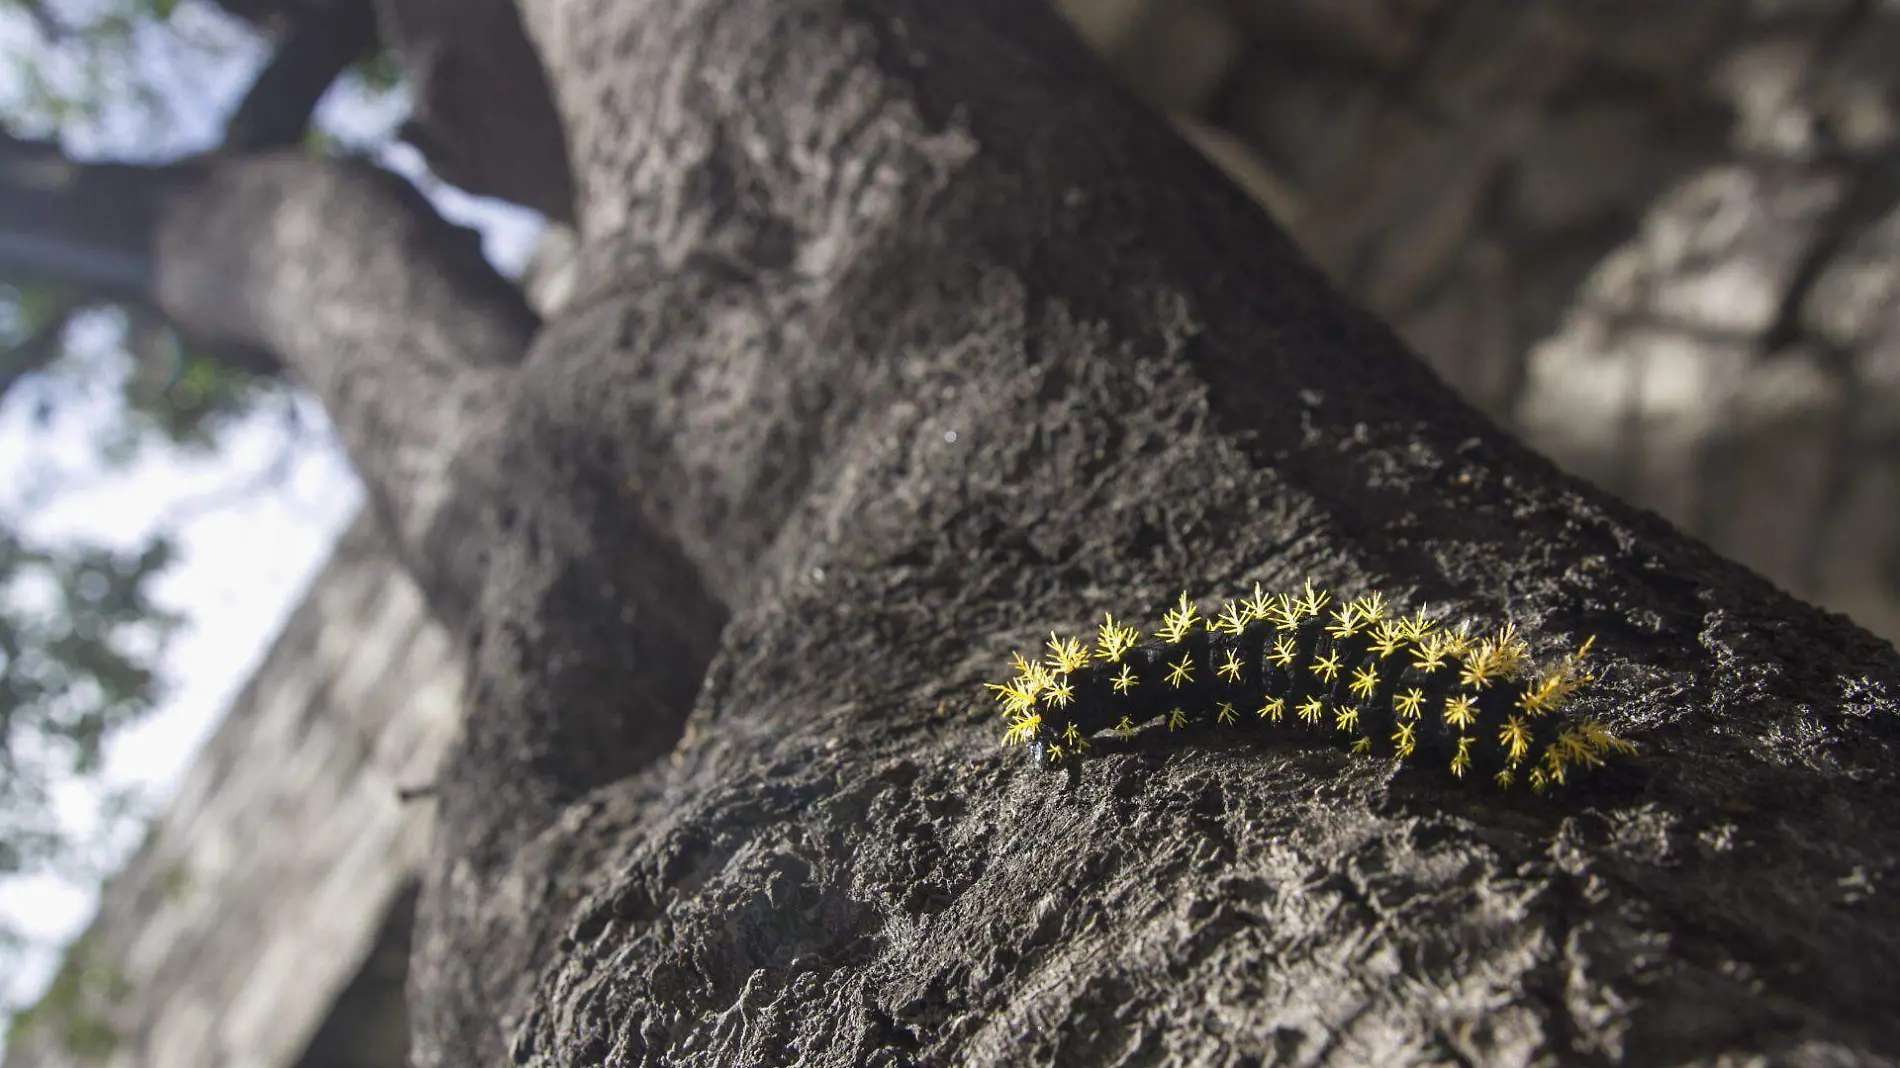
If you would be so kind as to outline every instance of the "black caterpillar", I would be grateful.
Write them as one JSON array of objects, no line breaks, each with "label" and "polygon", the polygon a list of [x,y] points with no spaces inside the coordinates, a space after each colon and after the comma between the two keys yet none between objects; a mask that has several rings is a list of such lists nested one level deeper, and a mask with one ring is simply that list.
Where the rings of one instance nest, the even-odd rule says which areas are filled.
[{"label": "black caterpillar", "polygon": [[1326,609],[1333,598],[1308,582],[1300,596],[1266,595],[1257,584],[1251,597],[1226,602],[1218,616],[1205,619],[1184,592],[1151,639],[1105,615],[1093,647],[1052,633],[1041,660],[1014,655],[1014,678],[990,684],[1008,722],[1004,745],[1034,745],[1050,765],[1084,753],[1104,730],[1125,739],[1157,719],[1171,732],[1196,727],[1237,728],[1249,720],[1345,743],[1357,754],[1445,761],[1453,776],[1486,775],[1506,789],[1521,779],[1539,792],[1634,746],[1591,718],[1562,713],[1574,693],[1593,678],[1585,665],[1592,641],[1553,665],[1537,669],[1512,623],[1484,636],[1446,627],[1423,614],[1396,616],[1378,592]]}]

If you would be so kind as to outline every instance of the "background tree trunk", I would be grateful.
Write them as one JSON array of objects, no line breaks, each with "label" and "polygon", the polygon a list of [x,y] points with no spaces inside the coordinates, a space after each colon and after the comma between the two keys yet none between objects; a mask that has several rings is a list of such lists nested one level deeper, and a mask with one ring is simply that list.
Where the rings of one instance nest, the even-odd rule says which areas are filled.
[{"label": "background tree trunk", "polygon": [[1797,594],[1846,613],[1888,639],[1900,636],[1900,457],[1887,414],[1900,405],[1900,344],[1889,309],[1897,296],[1892,159],[1900,148],[1894,55],[1900,27],[1889,6],[1857,0],[1696,0],[1680,4],[1407,2],[1284,3],[1277,0],[1059,0],[1142,97],[1181,121],[1270,203],[1278,219],[1339,284],[1396,328],[1466,399],[1567,469],[1667,517]]},{"label": "background tree trunk", "polygon": [[[442,833],[412,975],[419,1063],[1072,1063],[1704,1061],[1757,1051],[1796,1064],[1893,1058],[1900,909],[1882,883],[1900,840],[1893,828],[1896,657],[1883,642],[1791,600],[1652,518],[1561,476],[1466,409],[1385,330],[1331,291],[1245,199],[1104,79],[1052,14],[1016,3],[523,0],[524,21],[551,75],[581,194],[582,291],[509,380],[505,424],[462,466],[454,494],[483,551],[468,737],[442,780]],[[1002,750],[978,684],[1039,632],[1258,580],[1281,589],[1309,575],[1352,593],[1374,586],[1462,617],[1515,616],[1544,648],[1595,633],[1607,666],[1589,704],[1644,751],[1545,802],[1272,742],[1132,747],[1051,775]],[[717,652],[677,744],[680,711],[717,634]]]},{"label": "background tree trunk", "polygon": [[359,163],[269,153],[201,161],[140,173],[133,193],[153,203],[152,303],[193,335],[219,345],[267,353],[319,398],[408,566],[447,626],[465,629],[479,570],[456,535],[453,502],[446,500],[450,467],[496,419],[501,402],[494,393],[508,368],[519,362],[538,323],[519,293],[483,261],[475,234],[445,224],[407,182]]},{"label": "background tree trunk", "polygon": [[571,221],[574,194],[561,125],[551,106],[545,75],[523,31],[511,0],[379,0],[384,32],[405,63],[414,105],[401,135],[421,151],[436,175],[474,194],[497,197],[530,207],[557,221]]}]

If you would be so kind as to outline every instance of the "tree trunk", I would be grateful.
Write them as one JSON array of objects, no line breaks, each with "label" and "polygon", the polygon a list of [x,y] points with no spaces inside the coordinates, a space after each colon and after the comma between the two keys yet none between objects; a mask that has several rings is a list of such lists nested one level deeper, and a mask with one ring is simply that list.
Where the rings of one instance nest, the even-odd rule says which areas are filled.
[{"label": "tree trunk", "polygon": [[288,152],[217,158],[135,173],[128,195],[149,201],[153,225],[150,300],[198,339],[267,352],[320,399],[398,547],[440,617],[453,628],[466,629],[480,572],[456,527],[449,469],[500,416],[500,384],[524,354],[538,321],[519,293],[484,262],[474,233],[447,225],[405,181],[355,161],[323,161]]},{"label": "tree trunk", "polygon": [[[1050,12],[1009,0],[522,0],[524,20],[552,77],[581,198],[583,290],[508,379],[492,430],[459,459],[448,512],[474,552],[471,720],[441,784],[442,826],[412,977],[418,1064],[1081,1063],[1710,1062],[1753,1052],[1791,1063],[1875,1062],[1900,1056],[1900,904],[1882,882],[1897,852],[1893,649],[1786,596],[1656,520],[1563,477],[1465,408],[1382,327],[1336,295],[1247,201],[1110,85]],[[1457,618],[1515,617],[1542,649],[1596,635],[1602,669],[1585,702],[1642,751],[1543,799],[1261,736],[1246,742],[1137,743],[1050,771],[993,744],[1000,729],[980,684],[1038,635],[1195,594],[1290,586],[1309,576],[1353,595],[1374,587]]]},{"label": "tree trunk", "polygon": [[477,236],[444,222],[408,182],[357,161],[312,159],[299,152],[218,153],[163,166],[74,163],[52,145],[0,139],[0,273],[68,287],[84,299],[121,301],[154,308],[194,340],[268,370],[288,370],[320,399],[401,551],[446,623],[466,629],[481,571],[471,568],[447,498],[449,469],[468,448],[468,439],[495,425],[505,398],[497,388],[522,357],[539,322],[519,292],[483,261]]}]

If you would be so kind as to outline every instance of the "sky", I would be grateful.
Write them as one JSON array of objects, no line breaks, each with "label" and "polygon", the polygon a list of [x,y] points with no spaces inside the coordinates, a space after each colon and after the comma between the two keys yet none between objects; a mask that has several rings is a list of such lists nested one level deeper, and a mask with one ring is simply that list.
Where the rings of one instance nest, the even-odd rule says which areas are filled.
[{"label": "sky", "polygon": [[[159,601],[188,620],[164,659],[167,696],[156,713],[109,744],[103,788],[136,787],[160,804],[174,792],[190,762],[271,643],[363,497],[318,405],[298,399],[296,427],[270,412],[240,422],[225,435],[215,455],[192,456],[164,446],[148,447],[130,467],[110,472],[99,464],[93,439],[119,417],[114,389],[95,388],[64,395],[51,426],[34,425],[21,402],[0,407],[0,509],[17,518],[21,487],[49,482],[63,488],[20,525],[30,536],[137,545],[159,527],[171,529],[181,556],[154,589]],[[109,107],[99,122],[68,137],[68,150],[82,157],[152,160],[182,155],[214,144],[223,118],[264,59],[264,48],[206,5],[187,2],[177,18],[183,32],[148,34],[133,43],[139,70],[168,102],[168,121],[158,126],[134,107]],[[447,218],[480,230],[490,260],[506,274],[516,275],[542,231],[542,220],[532,212],[470,197],[432,180],[415,150],[388,142],[408,107],[400,92],[381,97],[341,83],[319,108],[318,124],[329,134],[415,181]],[[0,912],[51,947],[80,932],[95,910],[97,888],[48,877],[0,881]],[[0,976],[0,1003],[30,1001],[51,975],[58,953],[42,948],[13,976]],[[81,833],[95,824],[102,790],[70,784],[57,797],[62,819]],[[0,59],[32,46],[32,31],[16,11],[0,8]],[[92,323],[74,339],[83,357],[114,364],[111,330]],[[15,103],[22,91],[14,69],[0,70],[0,108]]]}]

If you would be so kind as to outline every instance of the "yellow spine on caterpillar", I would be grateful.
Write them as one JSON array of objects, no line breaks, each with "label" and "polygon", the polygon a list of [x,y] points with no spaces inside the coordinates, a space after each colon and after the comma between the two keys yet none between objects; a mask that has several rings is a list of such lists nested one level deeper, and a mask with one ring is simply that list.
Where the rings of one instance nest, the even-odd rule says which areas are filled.
[{"label": "yellow spine on caterpillar", "polygon": [[1358,602],[1349,602],[1341,605],[1333,614],[1333,622],[1327,626],[1325,632],[1336,640],[1343,641],[1356,635],[1368,622],[1360,615]]},{"label": "yellow spine on caterpillar", "polygon": [[1269,613],[1277,602],[1275,597],[1265,594],[1260,583],[1255,582],[1251,596],[1245,599],[1243,603],[1249,622],[1270,622]]},{"label": "yellow spine on caterpillar", "polygon": [[1297,648],[1293,640],[1288,637],[1280,637],[1275,639],[1273,647],[1266,657],[1277,666],[1283,668],[1292,668],[1297,656]]},{"label": "yellow spine on caterpillar", "polygon": [[1416,748],[1415,725],[1412,721],[1400,721],[1397,725],[1392,737],[1397,756],[1402,759],[1412,755]]},{"label": "yellow spine on caterpillar", "polygon": [[1363,700],[1371,698],[1378,685],[1379,679],[1378,672],[1371,664],[1353,670],[1349,689],[1353,695]]},{"label": "yellow spine on caterpillar", "polygon": [[1418,719],[1421,714],[1421,709],[1424,699],[1424,691],[1416,686],[1396,696],[1394,700],[1394,707],[1400,719],[1410,721]]},{"label": "yellow spine on caterpillar", "polygon": [[1157,634],[1167,644],[1181,644],[1192,633],[1194,626],[1200,619],[1196,608],[1183,590],[1178,605],[1166,613]]},{"label": "yellow spine on caterpillar", "polygon": [[1069,674],[1079,670],[1089,662],[1091,655],[1080,640],[1072,638],[1064,639],[1051,632],[1047,647],[1048,651],[1045,661],[1052,673]]},{"label": "yellow spine on caterpillar", "polygon": [[1330,593],[1315,588],[1312,582],[1309,578],[1305,583],[1303,594],[1294,605],[1302,618],[1317,617],[1325,606],[1331,599]]},{"label": "yellow spine on caterpillar", "polygon": [[1107,663],[1119,663],[1125,655],[1139,643],[1140,635],[1136,629],[1119,625],[1112,615],[1105,613],[1103,623],[1099,625],[1096,652],[1097,657]]},{"label": "yellow spine on caterpillar", "polygon": [[1263,618],[1276,630],[1282,632],[1295,630],[1305,618],[1301,610],[1302,602],[1298,602],[1284,595],[1278,595],[1270,604]]},{"label": "yellow spine on caterpillar", "polygon": [[1424,633],[1414,641],[1413,666],[1421,672],[1427,674],[1432,674],[1444,667],[1450,654],[1446,637],[1442,632]]},{"label": "yellow spine on caterpillar", "polygon": [[1406,616],[1377,592],[1338,600],[1308,580],[1297,594],[1267,594],[1257,582],[1250,593],[1225,601],[1208,619],[1184,590],[1149,639],[1105,613],[1091,642],[1051,632],[1038,657],[1013,654],[1009,679],[985,684],[1005,722],[1004,745],[1034,745],[1051,764],[1090,752],[1098,735],[1134,739],[1153,718],[1175,733],[1201,725],[1239,726],[1243,709],[1255,709],[1254,719],[1279,726],[1292,710],[1296,723],[1330,729],[1350,751],[1405,760],[1426,754],[1461,779],[1476,770],[1503,788],[1522,782],[1536,791],[1549,790],[1636,748],[1595,717],[1577,715],[1573,702],[1596,676],[1588,664],[1592,640],[1554,661],[1537,662],[1514,622],[1474,632],[1467,623],[1448,628],[1419,608]]},{"label": "yellow spine on caterpillar", "polygon": [[1390,658],[1404,648],[1408,642],[1405,622],[1383,618],[1377,622],[1371,633],[1371,650],[1382,659]]}]

